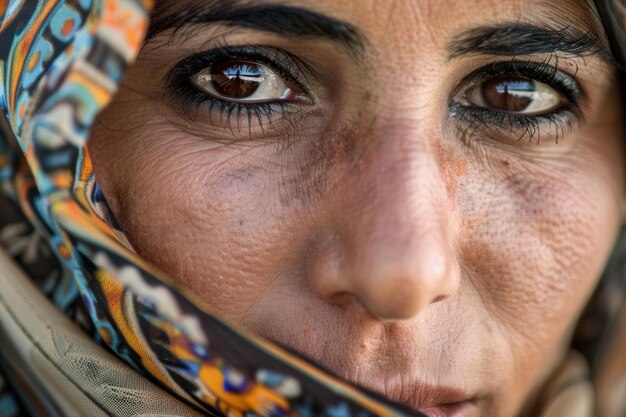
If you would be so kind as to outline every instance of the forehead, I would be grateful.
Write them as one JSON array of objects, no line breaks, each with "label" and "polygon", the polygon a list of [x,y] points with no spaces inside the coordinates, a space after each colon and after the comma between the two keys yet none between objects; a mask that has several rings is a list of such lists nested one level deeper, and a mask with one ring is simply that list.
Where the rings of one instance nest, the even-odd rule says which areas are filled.
[{"label": "forehead", "polygon": [[[195,27],[194,34],[209,33],[213,23],[219,23],[220,19],[209,19],[212,23],[193,24],[194,17],[219,10],[218,15],[240,10],[262,10],[285,6],[290,9],[296,8],[327,17],[336,22],[345,23],[355,31],[361,47],[357,48],[360,64],[364,64],[371,70],[360,74],[375,77],[382,71],[393,77],[402,76],[404,81],[426,84],[440,78],[442,70],[458,71],[457,67],[446,65],[451,55],[452,45],[469,33],[478,33],[477,40],[487,36],[491,41],[499,39],[500,44],[504,46],[516,43],[544,45],[544,57],[548,56],[562,42],[574,46],[587,34],[594,39],[594,43],[610,57],[610,46],[592,0],[475,0],[175,0],[159,0],[154,16],[152,30],[158,33],[162,21],[167,21],[169,15],[176,15],[179,23],[191,22],[190,27]],[[503,37],[485,35],[482,29],[496,27],[511,27],[517,25],[535,26],[550,29],[556,36],[549,42],[541,38],[517,36]],[[306,38],[293,36],[293,25],[303,26],[296,20],[290,22],[291,32],[283,30],[274,15],[262,12],[246,13],[255,20],[264,19],[263,26],[276,28],[284,49],[297,44]],[[311,49],[307,53],[319,60],[328,56],[329,50]],[[567,41],[559,39],[559,32],[571,32],[572,28],[578,34]],[[183,36],[186,43],[195,36]],[[248,39],[256,39],[258,35],[253,32]],[[414,71],[416,65],[420,66],[420,71]],[[397,83],[397,88],[401,88],[402,83]],[[264,39],[259,33],[258,39]],[[339,48],[339,53],[346,51]]]},{"label": "forehead", "polygon": [[158,14],[168,14],[175,11],[196,9],[209,10],[214,7],[227,5],[227,7],[273,5],[299,7],[317,12],[348,23],[355,27],[373,44],[381,40],[391,44],[395,42],[403,44],[428,41],[436,43],[456,32],[484,25],[494,25],[506,23],[538,23],[555,28],[565,29],[571,27],[596,34],[601,40],[605,37],[593,0],[478,0],[157,0],[156,10]]}]

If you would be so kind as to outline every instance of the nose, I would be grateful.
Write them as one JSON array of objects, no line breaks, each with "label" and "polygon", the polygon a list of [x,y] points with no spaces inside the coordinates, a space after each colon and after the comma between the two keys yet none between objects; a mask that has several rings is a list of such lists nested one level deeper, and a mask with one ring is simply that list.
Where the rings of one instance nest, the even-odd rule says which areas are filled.
[{"label": "nose", "polygon": [[406,129],[391,133],[372,150],[367,152],[358,165],[358,172],[353,171],[344,175],[340,186],[334,188],[335,202],[332,212],[332,231],[318,247],[312,266],[311,287],[324,300],[333,304],[342,304],[357,301],[374,317],[387,321],[407,320],[415,317],[429,305],[451,298],[458,290],[460,274],[458,260],[452,244],[453,205],[449,200],[444,169],[436,147],[425,144]]}]

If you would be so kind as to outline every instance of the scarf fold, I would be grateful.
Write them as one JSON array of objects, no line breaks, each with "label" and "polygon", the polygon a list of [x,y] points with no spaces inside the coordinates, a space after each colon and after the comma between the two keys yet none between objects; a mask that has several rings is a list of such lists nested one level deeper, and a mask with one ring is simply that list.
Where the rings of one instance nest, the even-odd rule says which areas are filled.
[{"label": "scarf fold", "polygon": [[47,415],[63,417],[79,416],[136,416],[145,415],[198,417],[203,415],[177,399],[146,378],[142,377],[133,369],[96,343],[61,311],[48,301],[42,292],[6,254],[0,252],[0,288],[4,289],[0,295],[0,320],[3,324],[0,349],[8,360],[4,362],[5,372],[13,376],[15,383],[33,388],[23,391],[26,396],[21,403],[34,416],[41,410],[46,410]]},{"label": "scarf fold", "polygon": [[[7,379],[0,383],[0,417],[16,417],[20,406],[35,416],[172,416],[221,415],[233,417],[279,417],[288,415],[306,417],[396,417],[421,415],[342,381],[292,353],[223,321],[130,249],[102,215],[106,202],[96,182],[85,143],[96,115],[114,96],[126,68],[138,53],[148,25],[151,0],[0,0],[0,240],[20,268],[0,253],[0,371]],[[2,386],[19,387],[19,397],[2,396]],[[612,17],[623,20],[623,2],[616,1]]]}]

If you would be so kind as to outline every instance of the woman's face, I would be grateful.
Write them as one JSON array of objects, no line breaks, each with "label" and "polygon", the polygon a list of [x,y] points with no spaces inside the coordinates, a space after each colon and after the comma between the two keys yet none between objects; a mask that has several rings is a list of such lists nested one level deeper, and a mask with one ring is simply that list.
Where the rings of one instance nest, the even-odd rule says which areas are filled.
[{"label": "woman's face", "polygon": [[131,245],[217,313],[261,335],[306,354],[343,377],[435,416],[516,416],[526,408],[568,348],[570,333],[604,266],[620,222],[623,183],[622,110],[616,74],[600,24],[585,0],[414,0],[164,1],[157,2],[151,35],[111,106],[102,114],[89,143],[97,177],[114,214]]}]

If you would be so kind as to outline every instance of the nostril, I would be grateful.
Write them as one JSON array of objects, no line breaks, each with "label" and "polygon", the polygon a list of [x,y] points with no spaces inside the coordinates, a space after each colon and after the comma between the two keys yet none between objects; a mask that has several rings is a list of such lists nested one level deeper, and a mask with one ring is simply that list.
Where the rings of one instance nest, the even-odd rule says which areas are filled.
[{"label": "nostril", "polygon": [[444,295],[439,295],[441,296],[437,296],[432,302],[433,303],[437,303],[446,300],[448,297]]},{"label": "nostril", "polygon": [[330,296],[326,299],[328,303],[340,307],[352,304],[355,302],[355,296],[348,292],[340,292]]}]

